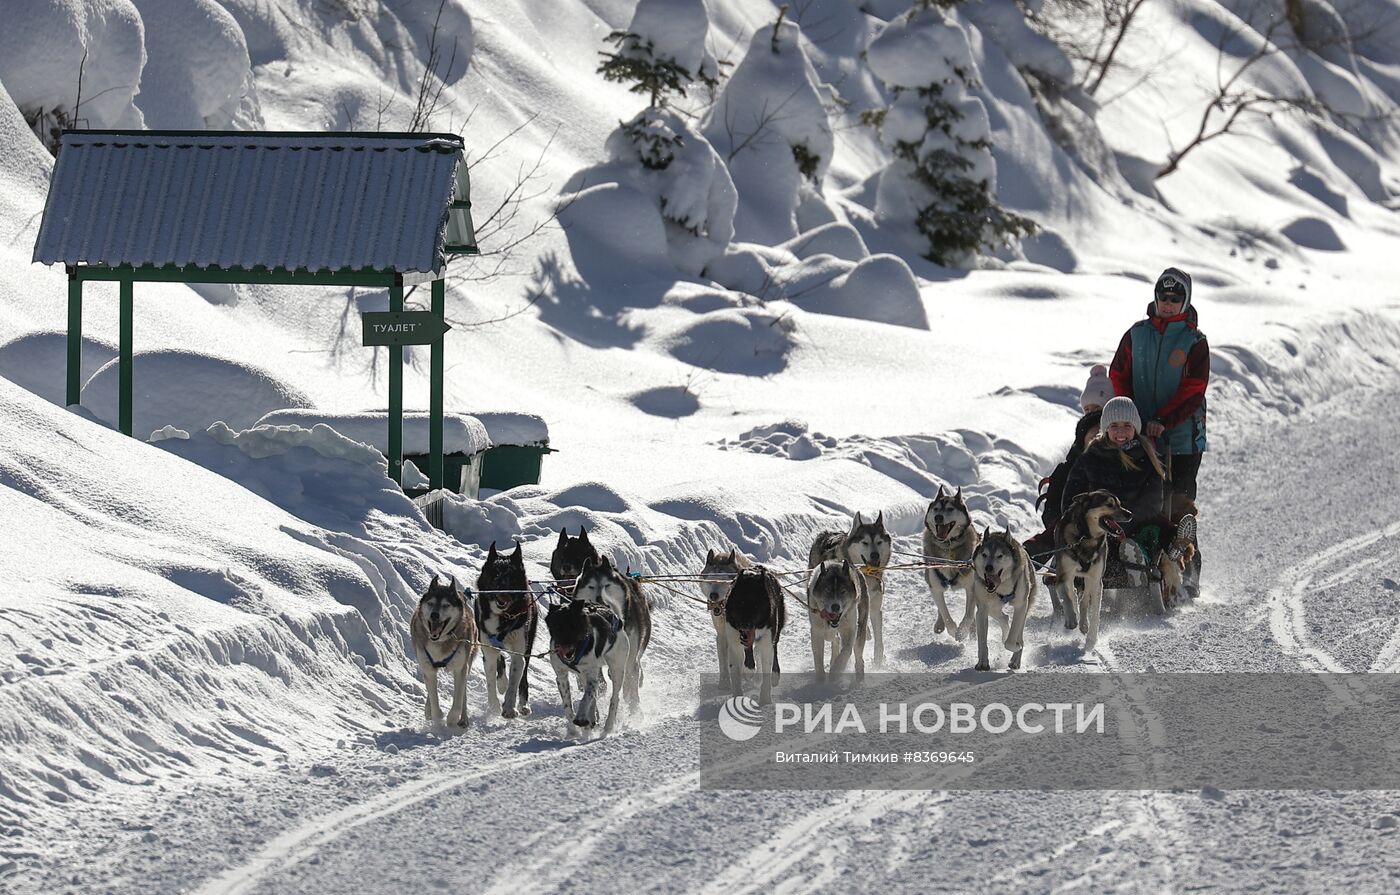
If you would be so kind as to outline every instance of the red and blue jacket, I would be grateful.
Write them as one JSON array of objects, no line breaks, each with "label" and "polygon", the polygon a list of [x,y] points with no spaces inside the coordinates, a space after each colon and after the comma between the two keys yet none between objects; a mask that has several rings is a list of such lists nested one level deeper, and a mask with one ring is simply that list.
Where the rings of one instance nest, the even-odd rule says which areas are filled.
[{"label": "red and blue jacket", "polygon": [[1116,395],[1132,397],[1144,422],[1159,421],[1165,428],[1164,436],[1171,454],[1200,453],[1206,451],[1206,392],[1209,376],[1209,349],[1206,337],[1198,328],[1196,309],[1188,305],[1182,314],[1167,318],[1156,317],[1154,304],[1148,304],[1148,318],[1133,325],[1124,335],[1110,366],[1109,374]]}]

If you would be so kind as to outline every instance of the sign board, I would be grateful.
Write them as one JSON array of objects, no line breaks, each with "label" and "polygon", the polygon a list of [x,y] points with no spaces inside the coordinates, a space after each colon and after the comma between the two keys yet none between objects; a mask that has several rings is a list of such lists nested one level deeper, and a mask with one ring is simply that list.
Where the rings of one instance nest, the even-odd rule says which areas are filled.
[{"label": "sign board", "polygon": [[429,345],[441,338],[451,327],[430,311],[413,311],[409,312],[367,312],[362,314],[362,345],[369,346]]}]

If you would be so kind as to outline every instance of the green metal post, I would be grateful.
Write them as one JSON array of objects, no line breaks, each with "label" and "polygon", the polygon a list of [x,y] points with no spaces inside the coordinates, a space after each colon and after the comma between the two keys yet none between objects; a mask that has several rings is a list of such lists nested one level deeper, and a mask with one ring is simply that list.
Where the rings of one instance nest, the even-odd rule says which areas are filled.
[{"label": "green metal post", "polygon": [[133,283],[131,279],[122,279],[119,283],[119,420],[120,431],[130,437],[133,432],[133,322],[134,316]]},{"label": "green metal post", "polygon": [[[397,483],[402,485],[402,428],[403,406],[402,397],[403,347],[399,345],[389,347],[389,392],[388,449],[389,475]],[[399,313],[403,311],[403,288],[401,279],[396,278],[396,282],[389,289],[389,312]]]},{"label": "green metal post", "polygon": [[73,267],[68,267],[68,302],[67,358],[66,375],[66,406],[79,405],[82,385],[81,376],[82,334],[82,298],[83,284]]},{"label": "green metal post", "polygon": [[[444,371],[445,335],[432,342],[430,349],[430,468],[429,473],[431,491],[443,488],[444,472],[443,450],[444,446]],[[431,284],[431,311],[440,321],[445,315],[445,279],[434,279]]]}]

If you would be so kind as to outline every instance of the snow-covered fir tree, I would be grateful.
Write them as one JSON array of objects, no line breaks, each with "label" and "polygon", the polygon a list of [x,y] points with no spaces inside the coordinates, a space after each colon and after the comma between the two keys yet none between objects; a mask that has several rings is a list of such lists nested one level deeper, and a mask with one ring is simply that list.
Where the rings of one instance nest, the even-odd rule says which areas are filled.
[{"label": "snow-covered fir tree", "polygon": [[606,80],[630,84],[630,91],[648,95],[650,107],[655,108],[664,104],[669,93],[684,96],[696,80],[712,88],[718,84],[718,64],[706,48],[705,40],[709,27],[709,14],[704,0],[639,0],[628,28],[608,34],[607,41],[615,46],[615,51],[603,53],[604,59],[598,70]]},{"label": "snow-covered fir tree", "polygon": [[926,256],[943,265],[964,266],[982,251],[1009,244],[1037,230],[1034,221],[1001,208],[996,201],[996,165],[991,151],[990,126],[983,102],[968,92],[979,80],[966,33],[950,10],[957,0],[918,0],[906,15],[891,21],[867,49],[870,68],[891,90],[896,98],[890,107],[867,118],[879,127],[881,140],[895,157],[880,175],[876,212],[880,220],[918,231],[927,243]]},{"label": "snow-covered fir tree", "polygon": [[746,54],[727,81],[701,129],[725,160],[739,192],[740,204],[735,221],[737,239],[772,245],[791,239],[798,234],[796,212],[803,199],[817,195],[833,154],[834,140],[824,100],[826,93],[802,46],[800,27],[780,16],[775,24],[757,29]]}]

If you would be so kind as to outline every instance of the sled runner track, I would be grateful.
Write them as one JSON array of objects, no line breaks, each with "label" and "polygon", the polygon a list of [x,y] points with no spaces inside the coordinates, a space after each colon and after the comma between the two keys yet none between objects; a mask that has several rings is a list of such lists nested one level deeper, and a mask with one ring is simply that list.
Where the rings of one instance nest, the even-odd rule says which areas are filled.
[{"label": "sled runner track", "polygon": [[[1150,790],[1137,793],[1123,792],[1114,794],[1113,799],[1124,808],[1124,834],[1143,829],[1139,837],[1147,842],[1157,855],[1166,877],[1164,882],[1170,892],[1180,888],[1179,879],[1191,880],[1199,866],[1199,860],[1189,842],[1188,821],[1170,795]],[[1131,704],[1131,715],[1143,741],[1149,745],[1153,756],[1157,750],[1170,747],[1161,719],[1150,707],[1140,687],[1124,678],[1121,664],[1108,644],[1101,642],[1096,649],[1109,673],[1119,681]]]},{"label": "sled runner track", "polygon": [[[784,892],[821,891],[830,886],[839,871],[831,865],[836,855],[829,849],[833,840],[815,834],[832,823],[839,826],[862,822],[881,817],[888,809],[916,802],[927,811],[922,820],[932,822],[940,819],[946,814],[945,809],[934,807],[949,800],[946,795],[931,799],[932,793],[889,790],[873,794],[868,791],[852,792],[789,823],[739,859],[700,890],[705,895],[766,891],[781,879]],[[821,866],[815,878],[798,883],[787,876],[795,866],[808,861]],[[921,828],[921,832],[933,833],[933,829]]]},{"label": "sled runner track", "polygon": [[[1395,522],[1383,529],[1333,545],[1308,557],[1285,572],[1270,593],[1270,627],[1274,638],[1287,654],[1311,671],[1346,673],[1348,669],[1323,649],[1313,644],[1305,620],[1305,598],[1315,579],[1327,566],[1354,553],[1371,547],[1381,541],[1400,535],[1400,522]],[[1371,670],[1384,670],[1375,665],[1392,666],[1400,646],[1400,634],[1396,634],[1383,648]]]},{"label": "sled runner track", "polygon": [[465,784],[524,764],[556,758],[569,750],[559,750],[551,753],[525,755],[504,760],[487,767],[448,776],[419,780],[392,788],[372,798],[310,821],[273,839],[249,859],[206,882],[196,891],[196,895],[237,895],[251,891],[268,876],[300,863],[334,840],[367,823],[392,815]]}]

